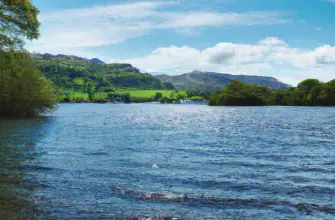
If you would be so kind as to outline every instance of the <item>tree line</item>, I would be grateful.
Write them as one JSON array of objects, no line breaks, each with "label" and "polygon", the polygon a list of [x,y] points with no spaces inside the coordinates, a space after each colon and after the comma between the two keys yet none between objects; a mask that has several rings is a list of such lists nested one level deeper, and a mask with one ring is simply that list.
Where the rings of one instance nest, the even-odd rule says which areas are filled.
[{"label": "tree line", "polygon": [[299,83],[297,87],[291,87],[287,89],[280,89],[272,90],[267,87],[254,85],[245,84],[239,81],[233,80],[227,87],[212,94],[208,100],[208,104],[212,106],[255,106],[272,105],[295,106],[335,106],[335,79],[328,82],[321,82],[316,79],[307,79]]}]

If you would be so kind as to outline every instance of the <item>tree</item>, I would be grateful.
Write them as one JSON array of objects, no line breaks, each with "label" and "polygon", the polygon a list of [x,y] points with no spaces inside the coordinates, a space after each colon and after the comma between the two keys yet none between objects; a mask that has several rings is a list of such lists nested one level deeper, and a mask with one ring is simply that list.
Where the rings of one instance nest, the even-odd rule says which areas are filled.
[{"label": "tree", "polygon": [[79,91],[84,85],[84,80],[81,78],[74,78],[73,81],[73,86],[75,90]]},{"label": "tree", "polygon": [[195,89],[192,89],[187,91],[187,95],[188,97],[197,96],[199,95],[199,91]]},{"label": "tree", "polygon": [[174,85],[170,82],[165,82],[163,83],[165,88],[168,90],[174,90],[175,89]]},{"label": "tree", "polygon": [[194,96],[190,98],[192,101],[202,101],[203,99],[203,97],[199,96]]},{"label": "tree", "polygon": [[177,95],[177,99],[180,100],[184,100],[188,97],[186,92],[184,91],[179,91]]},{"label": "tree", "polygon": [[318,105],[329,106],[335,106],[335,80],[333,80],[327,83],[322,84],[321,90],[318,102]]},{"label": "tree", "polygon": [[265,88],[255,85],[248,85],[236,80],[232,80],[223,90],[213,94],[209,99],[209,105],[216,105],[239,106],[252,106],[254,105],[259,106],[267,104],[264,99],[268,95],[269,91]]},{"label": "tree", "polygon": [[[304,99],[305,104],[309,105],[313,105],[314,100],[316,100],[318,95],[317,93],[318,91],[317,87],[321,86],[320,85],[320,81],[316,79],[306,79],[298,84],[297,88],[302,92],[303,96],[303,101]],[[309,93],[313,90],[312,94]]]},{"label": "tree", "polygon": [[96,87],[90,86],[88,89],[89,100],[92,101],[93,101],[94,98],[95,88]]},{"label": "tree", "polygon": [[163,97],[158,101],[163,104],[169,103],[172,103],[174,100],[165,96]]},{"label": "tree", "polygon": [[21,52],[0,52],[0,116],[33,116],[51,111],[56,106],[56,97],[55,92],[48,80],[44,77],[40,71],[33,66],[33,62],[31,58],[27,53]]},{"label": "tree", "polygon": [[307,79],[303,81],[298,84],[297,89],[298,87],[301,91],[309,93],[311,89],[315,86],[319,85],[320,84],[319,80],[315,79]]},{"label": "tree", "polygon": [[170,99],[176,99],[176,93],[175,92],[171,92],[170,97]]},{"label": "tree", "polygon": [[130,96],[130,94],[128,93],[124,94],[123,93],[122,98],[124,103],[131,103]]},{"label": "tree", "polygon": [[21,49],[23,45],[22,36],[30,40],[37,39],[39,36],[39,28],[40,24],[37,18],[39,11],[36,7],[32,5],[30,0],[0,0],[0,50]]},{"label": "tree", "polygon": [[157,101],[163,97],[162,93],[158,92],[157,92],[154,98],[155,101]]}]

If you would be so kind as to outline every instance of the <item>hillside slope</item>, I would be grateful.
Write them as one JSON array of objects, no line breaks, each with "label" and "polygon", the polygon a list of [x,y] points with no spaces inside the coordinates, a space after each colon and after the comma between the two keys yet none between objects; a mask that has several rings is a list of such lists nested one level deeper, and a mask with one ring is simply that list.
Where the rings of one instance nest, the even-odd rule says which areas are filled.
[{"label": "hillside slope", "polygon": [[223,88],[233,80],[239,80],[246,84],[250,84],[263,85],[268,87],[272,89],[284,89],[290,86],[284,83],[283,83],[276,79],[272,77],[257,76],[241,75],[235,75],[219,73],[212,72],[208,72],[192,71],[194,72],[187,73],[180,75],[173,76],[169,75],[156,75],[155,77],[165,82],[169,82],[173,83],[176,87],[178,89],[186,90],[196,88],[200,90],[209,91],[214,91]]},{"label": "hillside slope", "polygon": [[173,89],[172,83],[165,83],[149,74],[142,73],[136,68],[129,64],[106,64],[102,61],[96,58],[90,59],[74,56],[61,55],[41,54],[31,54],[35,61],[36,65],[46,77],[52,81],[56,87],[78,91],[86,92],[93,87],[95,91],[104,91],[114,87],[120,88],[141,89]]}]

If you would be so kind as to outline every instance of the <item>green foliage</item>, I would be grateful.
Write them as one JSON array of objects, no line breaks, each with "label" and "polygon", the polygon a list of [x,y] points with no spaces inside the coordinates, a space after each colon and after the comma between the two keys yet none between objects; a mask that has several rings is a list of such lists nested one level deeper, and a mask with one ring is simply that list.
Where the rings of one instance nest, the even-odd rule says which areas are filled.
[{"label": "green foliage", "polygon": [[177,99],[182,100],[188,99],[187,98],[188,96],[186,91],[179,91],[177,95]]},{"label": "green foliage", "polygon": [[165,85],[159,80],[155,78],[148,74],[136,73],[122,73],[120,74],[110,74],[106,77],[111,84],[118,87],[132,88],[135,89],[169,89],[169,87],[165,87]]},{"label": "green foliage", "polygon": [[196,89],[192,89],[187,91],[187,96],[189,97],[198,96],[200,92],[200,91]]},{"label": "green foliage", "polygon": [[145,98],[147,97],[134,97],[130,96],[130,102],[133,103],[141,103],[150,102],[157,101],[153,98],[151,97]]},{"label": "green foliage", "polygon": [[160,93],[163,95],[161,96],[166,96],[170,97],[170,96],[173,91],[169,90],[120,90],[124,93],[129,93],[131,97],[148,98],[153,98],[158,94],[156,93]]},{"label": "green foliage", "polygon": [[265,100],[259,95],[261,88],[258,87],[260,86],[252,85],[248,85],[236,80],[232,80],[230,84],[221,91],[213,94],[208,101],[209,105],[216,105],[239,106],[265,105]]},{"label": "green foliage", "polygon": [[60,55],[55,56],[48,54],[32,54],[35,59],[36,66],[42,71],[44,75],[54,83],[58,87],[64,89],[72,89],[76,91],[92,94],[95,92],[112,92],[116,90],[115,88],[124,88],[144,90],[162,90],[171,88],[171,83],[166,84],[155,78],[151,75],[142,73],[140,71],[129,64],[113,64],[95,63],[80,57]]},{"label": "green foliage", "polygon": [[39,38],[39,28],[40,24],[38,21],[37,17],[39,13],[38,9],[32,5],[30,0],[0,0],[0,50],[5,51],[12,49],[22,48],[23,41],[20,37],[24,37],[30,40]]},{"label": "green foliage", "polygon": [[316,79],[307,79],[299,83],[297,87],[300,91],[305,92],[307,93],[311,91],[312,88],[320,84],[320,81]]},{"label": "green foliage", "polygon": [[278,105],[301,106],[335,106],[335,79],[327,83],[322,83],[315,79],[308,79],[301,82],[296,88],[292,87],[285,90],[280,89],[272,90],[264,86],[248,85],[238,81],[233,81],[225,88],[212,94],[208,101],[208,105],[227,105],[246,106],[257,105],[255,106],[264,105]]},{"label": "green foliage", "polygon": [[88,87],[88,92],[89,100],[93,100],[94,97],[95,87],[91,86]]},{"label": "green foliage", "polygon": [[173,92],[175,91],[171,92],[170,97],[170,99],[176,99],[177,97],[175,92]]},{"label": "green foliage", "polygon": [[111,92],[107,93],[107,99],[112,102],[114,102],[116,97],[116,94],[114,92]]},{"label": "green foliage", "polygon": [[202,100],[207,99],[211,96],[211,92],[207,91],[201,91],[198,89],[190,89],[192,90],[188,90],[186,93],[186,96],[189,97],[202,97],[201,101]]},{"label": "green foliage", "polygon": [[161,99],[163,97],[162,93],[158,92],[157,92],[154,98],[155,101],[157,101]]},{"label": "green foliage", "polygon": [[174,90],[175,89],[174,85],[170,82],[164,82],[164,87],[169,90]]},{"label": "green foliage", "polygon": [[127,93],[122,95],[122,99],[124,103],[131,103],[130,95],[131,94]]},{"label": "green foliage", "polygon": [[204,92],[200,92],[199,96],[203,97],[203,99],[207,100],[207,98],[208,100],[211,95],[211,92],[207,91],[202,91]]},{"label": "green foliage", "polygon": [[[167,90],[122,90],[124,91],[120,90],[124,93],[123,94],[129,93],[130,97],[130,102],[138,103],[142,102],[146,102],[159,101],[163,96],[170,97],[174,92],[175,91]],[[173,96],[175,96],[174,94]]]},{"label": "green foliage", "polygon": [[93,98],[91,101],[97,103],[106,103],[108,100],[108,93],[102,92],[96,92],[98,93],[94,93]]},{"label": "green foliage", "polygon": [[33,66],[33,62],[28,54],[21,52],[0,52],[0,59],[0,116],[33,116],[42,113],[48,112],[54,108],[56,103],[56,97],[55,92],[48,80],[42,75],[40,71]]},{"label": "green foliage", "polygon": [[89,96],[87,93],[77,92],[70,90],[60,90],[58,89],[56,93],[57,95],[57,100],[60,102],[76,102],[81,103],[90,101]]},{"label": "green foliage", "polygon": [[158,101],[163,104],[173,103],[175,100],[167,97],[165,96],[163,97]]},{"label": "green foliage", "polygon": [[199,96],[194,96],[190,98],[190,100],[195,101],[202,101],[203,99],[203,97]]}]

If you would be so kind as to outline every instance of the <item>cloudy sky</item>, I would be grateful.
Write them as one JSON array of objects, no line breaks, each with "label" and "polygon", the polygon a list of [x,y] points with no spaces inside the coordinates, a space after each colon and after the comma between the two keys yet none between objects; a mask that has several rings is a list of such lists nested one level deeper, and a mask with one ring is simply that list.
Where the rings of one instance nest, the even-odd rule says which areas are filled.
[{"label": "cloudy sky", "polygon": [[221,72],[225,73],[273,76],[287,83],[294,85],[302,79],[314,77],[325,81],[335,78],[335,0],[178,0],[150,1],[102,0],[59,0],[55,1],[33,0],[33,4],[37,6],[41,12],[39,18],[42,24],[40,40],[26,43],[26,47],[29,51],[43,53],[76,55],[90,58],[97,57],[109,63],[118,62],[130,63],[139,68],[144,72],[154,73],[179,74],[193,70]]}]

